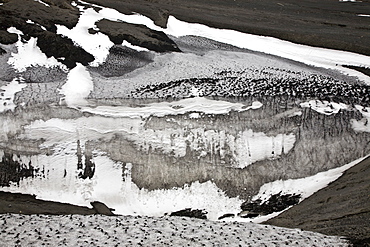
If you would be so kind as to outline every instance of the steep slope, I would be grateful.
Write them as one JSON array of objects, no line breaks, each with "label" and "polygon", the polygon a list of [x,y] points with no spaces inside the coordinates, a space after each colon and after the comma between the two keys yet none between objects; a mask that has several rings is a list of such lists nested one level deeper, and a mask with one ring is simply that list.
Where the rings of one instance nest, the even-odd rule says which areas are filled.
[{"label": "steep slope", "polygon": [[274,37],[308,45],[356,52],[369,55],[370,51],[368,44],[370,43],[370,34],[369,30],[370,20],[367,16],[370,12],[370,5],[368,1],[341,1],[323,0],[319,1],[305,0],[300,1],[288,0],[253,0],[249,1],[237,0],[231,1],[209,0],[205,1],[193,0],[189,1],[173,0],[160,0],[156,1],[136,0],[119,1],[113,0],[90,0],[90,2],[114,8],[124,13],[136,12],[147,16],[154,20],[157,25],[166,26],[169,14],[187,22],[202,23],[214,27],[231,29],[254,34]]},{"label": "steep slope", "polygon": [[319,191],[299,204],[275,218],[268,221],[266,223],[279,226],[299,228],[331,235],[339,235],[346,236],[358,243],[362,242],[370,244],[370,193],[370,157],[369,157],[348,170],[338,179],[325,188]]}]

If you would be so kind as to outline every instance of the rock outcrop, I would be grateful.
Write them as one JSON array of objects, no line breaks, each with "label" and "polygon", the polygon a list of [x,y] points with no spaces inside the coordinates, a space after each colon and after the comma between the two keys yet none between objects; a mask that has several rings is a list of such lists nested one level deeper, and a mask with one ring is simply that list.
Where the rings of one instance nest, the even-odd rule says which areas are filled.
[{"label": "rock outcrop", "polygon": [[164,33],[160,31],[151,30],[147,27],[143,25],[134,24],[122,22],[117,22],[104,19],[96,23],[96,24],[100,31],[101,32],[109,36],[111,41],[116,44],[121,44],[124,40],[134,45],[146,48],[153,51],[160,52],[165,52],[174,51],[179,52],[180,50],[174,42]]}]

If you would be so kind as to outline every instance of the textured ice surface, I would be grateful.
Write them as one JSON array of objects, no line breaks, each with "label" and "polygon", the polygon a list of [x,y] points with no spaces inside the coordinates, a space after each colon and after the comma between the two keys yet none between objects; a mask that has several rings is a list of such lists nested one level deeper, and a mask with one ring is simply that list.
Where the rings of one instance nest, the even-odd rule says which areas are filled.
[{"label": "textured ice surface", "polygon": [[[196,182],[181,188],[167,189],[149,191],[145,189],[139,189],[131,180],[131,165],[126,163],[126,169],[122,177],[123,163],[112,161],[102,153],[93,153],[93,161],[95,165],[95,176],[91,179],[81,179],[77,176],[78,172],[76,169],[77,160],[75,143],[71,143],[67,146],[57,145],[54,148],[55,154],[51,156],[49,155],[42,155],[13,157],[18,161],[28,164],[30,161],[35,169],[45,169],[48,171],[43,175],[37,176],[33,178],[26,178],[20,181],[19,184],[12,184],[8,187],[1,188],[3,191],[18,192],[37,195],[37,198],[41,199],[64,202],[84,206],[90,206],[90,202],[98,200],[115,209],[115,214],[136,215],[159,216],[186,208],[206,209],[209,219],[216,219],[223,214],[231,212],[237,213],[242,202],[239,198],[228,198],[214,183],[210,182],[202,183]],[[81,149],[87,149],[83,145]]]},{"label": "textured ice surface", "polygon": [[284,246],[338,246],[349,246],[349,243],[342,238],[304,231],[250,223],[222,222],[213,222],[194,219],[175,217],[152,218],[144,217],[111,217],[94,215],[90,216],[83,216],[75,215],[71,216],[19,215],[0,215],[0,222],[2,229],[2,243],[8,246],[38,246],[42,244],[60,246],[168,246]]}]

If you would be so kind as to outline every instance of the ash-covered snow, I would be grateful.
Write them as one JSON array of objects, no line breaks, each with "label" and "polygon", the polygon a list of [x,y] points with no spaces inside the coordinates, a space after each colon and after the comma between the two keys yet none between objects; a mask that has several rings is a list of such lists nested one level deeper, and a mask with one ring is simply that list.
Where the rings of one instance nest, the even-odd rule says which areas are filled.
[{"label": "ash-covered snow", "polygon": [[31,215],[8,215],[0,215],[0,219],[2,242],[3,246],[39,246],[43,245],[62,246],[300,246],[338,246],[349,246],[348,242],[343,238],[305,231],[251,223],[225,222],[214,222],[195,219],[176,217],[167,217],[157,218],[121,216],[101,216],[97,215],[85,216],[76,215],[65,216]]}]

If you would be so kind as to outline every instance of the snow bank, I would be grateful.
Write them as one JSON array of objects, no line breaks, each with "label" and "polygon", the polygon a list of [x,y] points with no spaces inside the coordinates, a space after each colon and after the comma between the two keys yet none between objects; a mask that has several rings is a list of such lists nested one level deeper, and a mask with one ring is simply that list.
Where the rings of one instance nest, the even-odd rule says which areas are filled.
[{"label": "snow bank", "polygon": [[[20,162],[27,164],[31,161],[33,168],[46,171],[35,178],[24,178],[18,184],[12,184],[8,187],[1,188],[2,191],[16,192],[28,194],[34,194],[40,199],[55,201],[90,207],[90,202],[98,200],[115,209],[115,213],[119,214],[130,215],[162,216],[166,213],[169,213],[189,207],[195,209],[205,209],[208,213],[208,217],[213,220],[226,213],[232,212],[237,213],[243,200],[236,198],[229,198],[213,183],[209,181],[204,183],[195,182],[189,185],[179,188],[157,190],[149,191],[145,189],[139,189],[131,180],[131,165],[126,163],[126,170],[122,178],[122,164],[118,162],[113,161],[101,153],[94,152],[93,161],[95,164],[95,176],[91,179],[80,179],[77,175],[78,171],[76,169],[77,164],[76,147],[75,143],[70,143],[67,145],[56,145],[54,148],[55,153],[51,155],[20,156],[15,158]],[[81,148],[86,149],[82,144]]]},{"label": "snow bank", "polygon": [[61,87],[60,93],[66,95],[63,99],[67,105],[71,107],[76,106],[80,106],[87,105],[86,99],[90,93],[93,89],[93,83],[90,74],[84,66],[78,63],[77,62],[77,66],[70,71],[67,78],[67,82]]}]

